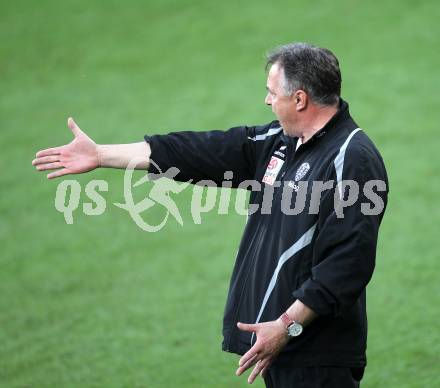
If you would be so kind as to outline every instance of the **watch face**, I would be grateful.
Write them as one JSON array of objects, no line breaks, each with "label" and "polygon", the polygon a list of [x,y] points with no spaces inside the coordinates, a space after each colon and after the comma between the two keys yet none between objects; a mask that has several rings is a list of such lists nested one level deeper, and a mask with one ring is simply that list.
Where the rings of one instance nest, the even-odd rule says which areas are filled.
[{"label": "watch face", "polygon": [[302,333],[303,329],[302,325],[296,322],[294,322],[289,326],[288,331],[288,335],[292,337],[294,337],[298,336]]}]

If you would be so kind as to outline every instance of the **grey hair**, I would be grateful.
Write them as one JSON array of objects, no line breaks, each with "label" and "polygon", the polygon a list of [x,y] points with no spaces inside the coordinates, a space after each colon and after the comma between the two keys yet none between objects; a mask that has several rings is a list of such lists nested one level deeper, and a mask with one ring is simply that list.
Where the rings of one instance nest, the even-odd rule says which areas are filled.
[{"label": "grey hair", "polygon": [[338,103],[341,91],[341,74],[338,60],[334,54],[328,49],[321,48],[305,43],[291,43],[277,48],[267,55],[266,71],[272,65],[277,64],[281,67],[284,73],[283,88],[286,95],[292,95],[296,90],[301,89],[305,91],[310,97],[313,102],[322,105],[334,105]]}]

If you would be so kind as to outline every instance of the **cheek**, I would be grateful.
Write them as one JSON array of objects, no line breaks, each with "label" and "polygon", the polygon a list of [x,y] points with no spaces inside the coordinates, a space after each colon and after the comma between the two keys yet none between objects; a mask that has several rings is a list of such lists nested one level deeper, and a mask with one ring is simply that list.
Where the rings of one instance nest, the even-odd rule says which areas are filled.
[{"label": "cheek", "polygon": [[284,115],[286,112],[286,108],[285,104],[280,103],[279,102],[276,106],[277,113],[280,115]]}]

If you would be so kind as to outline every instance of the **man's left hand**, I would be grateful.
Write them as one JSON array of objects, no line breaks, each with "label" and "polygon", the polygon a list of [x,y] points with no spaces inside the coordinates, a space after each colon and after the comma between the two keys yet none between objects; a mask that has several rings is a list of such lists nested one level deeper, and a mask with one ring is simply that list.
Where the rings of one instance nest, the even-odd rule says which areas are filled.
[{"label": "man's left hand", "polygon": [[238,328],[241,330],[255,333],[257,338],[256,342],[248,352],[242,356],[239,362],[239,367],[235,373],[239,376],[250,367],[255,366],[248,379],[249,384],[252,384],[258,375],[263,376],[277,355],[289,340],[283,321],[279,320],[255,324],[251,324],[237,323]]}]

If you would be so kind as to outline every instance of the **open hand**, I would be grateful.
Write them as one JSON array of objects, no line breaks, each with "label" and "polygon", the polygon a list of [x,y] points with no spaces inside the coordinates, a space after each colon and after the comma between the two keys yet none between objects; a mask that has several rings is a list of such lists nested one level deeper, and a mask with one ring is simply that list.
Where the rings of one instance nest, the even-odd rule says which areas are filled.
[{"label": "open hand", "polygon": [[71,130],[74,136],[73,141],[63,146],[45,149],[37,152],[36,157],[32,162],[38,171],[50,170],[58,170],[47,175],[48,180],[54,178],[69,174],[77,174],[91,171],[99,166],[99,160],[96,143],[81,130],[71,117],[67,122],[68,126]]},{"label": "open hand", "polygon": [[236,372],[238,376],[251,367],[256,364],[248,379],[248,381],[251,385],[258,375],[263,376],[275,358],[289,340],[284,324],[279,320],[255,324],[250,324],[238,323],[237,325],[240,330],[251,332],[256,334],[257,340],[253,347],[239,360],[239,367]]}]

